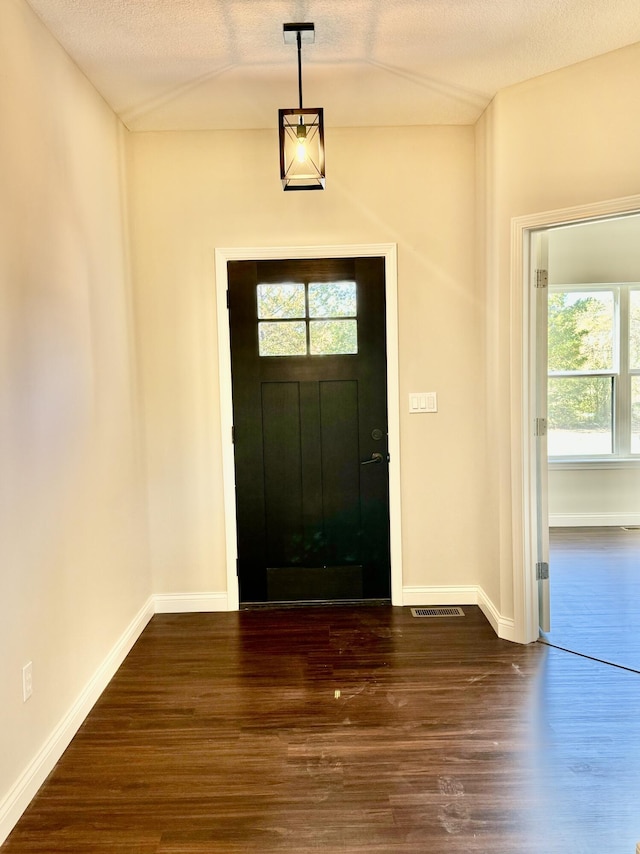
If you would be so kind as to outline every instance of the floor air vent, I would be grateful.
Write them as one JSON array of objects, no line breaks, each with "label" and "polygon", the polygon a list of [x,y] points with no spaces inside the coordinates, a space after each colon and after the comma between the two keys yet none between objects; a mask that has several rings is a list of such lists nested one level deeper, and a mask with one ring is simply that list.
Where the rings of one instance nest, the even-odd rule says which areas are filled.
[{"label": "floor air vent", "polygon": [[441,606],[437,606],[435,607],[413,608],[411,610],[413,617],[456,617],[465,616],[461,607]]}]

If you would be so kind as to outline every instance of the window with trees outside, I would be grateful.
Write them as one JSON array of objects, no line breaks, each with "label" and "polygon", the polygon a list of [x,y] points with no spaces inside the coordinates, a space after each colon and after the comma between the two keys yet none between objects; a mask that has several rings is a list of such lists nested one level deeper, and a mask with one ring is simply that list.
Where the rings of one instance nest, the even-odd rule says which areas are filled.
[{"label": "window with trees outside", "polygon": [[355,281],[332,281],[328,282],[287,282],[271,284],[257,284],[257,309],[259,353],[261,357],[344,355],[356,354],[358,350],[357,319],[357,285]]},{"label": "window with trees outside", "polygon": [[548,290],[548,452],[550,458],[622,459],[640,455],[640,283],[631,284],[553,287]]}]

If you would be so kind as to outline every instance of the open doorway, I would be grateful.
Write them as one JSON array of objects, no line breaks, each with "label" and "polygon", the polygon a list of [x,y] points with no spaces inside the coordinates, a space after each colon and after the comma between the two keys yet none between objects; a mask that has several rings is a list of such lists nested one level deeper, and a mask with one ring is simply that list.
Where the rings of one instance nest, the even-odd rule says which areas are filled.
[{"label": "open doorway", "polygon": [[552,226],[531,232],[531,253],[536,294],[536,486],[539,607],[544,642],[640,671],[640,643],[636,642],[640,611],[640,215],[633,214]]}]

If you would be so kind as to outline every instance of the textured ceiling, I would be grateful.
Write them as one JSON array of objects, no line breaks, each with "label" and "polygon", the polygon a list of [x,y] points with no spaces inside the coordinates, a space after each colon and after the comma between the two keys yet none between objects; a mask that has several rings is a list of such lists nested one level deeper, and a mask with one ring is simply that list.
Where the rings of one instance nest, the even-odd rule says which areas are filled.
[{"label": "textured ceiling", "polygon": [[28,0],[31,6],[128,127],[133,130],[273,128],[278,107],[297,107],[297,58],[295,46],[283,44],[282,24],[293,21],[315,22],[316,43],[302,47],[304,106],[324,106],[327,126],[443,124],[473,124],[498,89],[544,73],[640,41],[640,0]]}]

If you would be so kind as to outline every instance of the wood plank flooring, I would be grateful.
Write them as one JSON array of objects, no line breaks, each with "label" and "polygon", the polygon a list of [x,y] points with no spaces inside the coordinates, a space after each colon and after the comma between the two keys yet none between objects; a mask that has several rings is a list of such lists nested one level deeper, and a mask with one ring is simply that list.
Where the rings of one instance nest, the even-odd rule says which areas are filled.
[{"label": "wood plank flooring", "polygon": [[242,852],[383,852],[387,854],[632,854],[640,837],[640,676],[538,644],[519,646],[498,639],[477,607],[465,607],[465,618],[415,619],[407,608],[377,607],[324,607],[215,614],[156,615],[2,849],[2,854],[238,854]]},{"label": "wood plank flooring", "polygon": [[544,636],[549,642],[565,648],[635,670],[640,671],[640,530],[610,527],[606,528],[557,528],[550,531],[551,631]]}]

